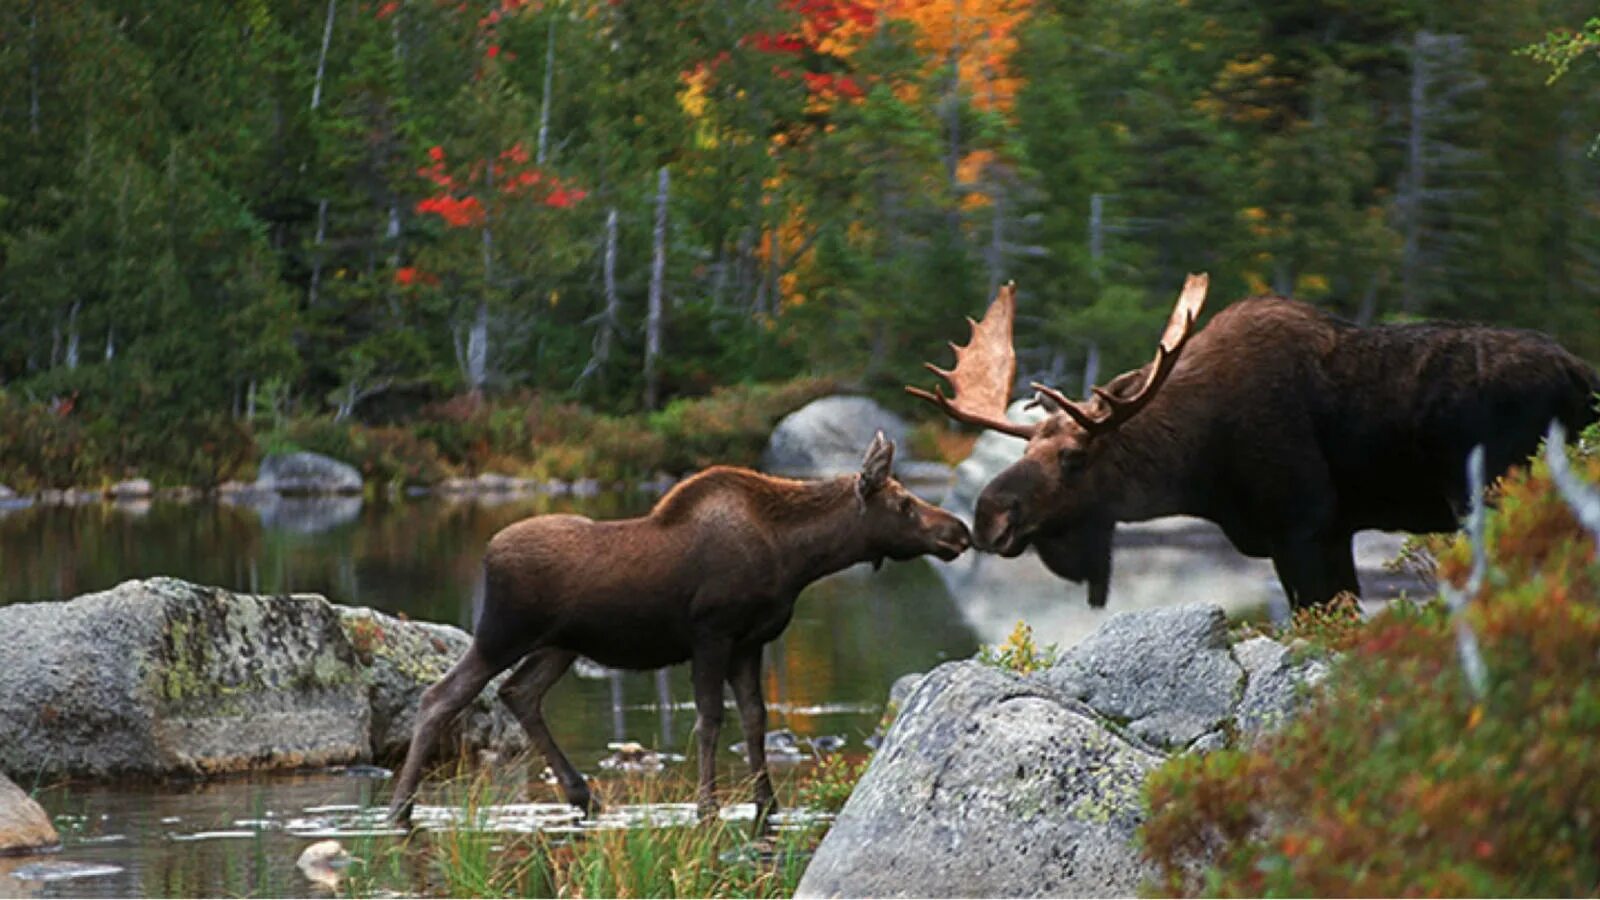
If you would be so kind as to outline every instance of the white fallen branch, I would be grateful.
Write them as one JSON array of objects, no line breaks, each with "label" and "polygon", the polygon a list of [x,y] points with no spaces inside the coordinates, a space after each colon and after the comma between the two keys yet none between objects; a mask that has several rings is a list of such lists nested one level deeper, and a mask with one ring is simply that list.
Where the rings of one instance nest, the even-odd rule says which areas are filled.
[{"label": "white fallen branch", "polygon": [[1564,426],[1557,420],[1552,420],[1546,437],[1545,456],[1551,478],[1559,493],[1572,509],[1582,527],[1588,531],[1596,543],[1600,546],[1600,490],[1586,484],[1572,471],[1565,448],[1567,434]]}]

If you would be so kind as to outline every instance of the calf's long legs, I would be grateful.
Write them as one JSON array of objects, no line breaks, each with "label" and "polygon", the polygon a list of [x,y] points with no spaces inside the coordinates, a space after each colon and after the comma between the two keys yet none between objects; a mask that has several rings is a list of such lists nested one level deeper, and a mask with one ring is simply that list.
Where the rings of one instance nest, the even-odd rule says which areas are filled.
[{"label": "calf's long legs", "polygon": [[755,829],[758,833],[763,830],[769,817],[777,808],[774,791],[769,776],[765,755],[766,712],[762,693],[760,673],[762,660],[762,647],[758,646],[737,651],[732,658],[729,678],[741,716],[749,763],[754,780],[756,810]]},{"label": "calf's long legs", "polygon": [[697,716],[695,729],[698,741],[698,810],[702,820],[715,817],[719,809],[715,793],[716,757],[717,743],[724,714],[723,704],[724,698],[723,685],[727,676],[731,649],[724,640],[708,640],[696,645],[692,659],[692,678]]},{"label": "calf's long legs", "polygon": [[599,809],[582,775],[556,743],[542,716],[542,700],[547,691],[570,668],[576,657],[574,652],[548,647],[532,651],[518,666],[499,689],[499,696],[514,713],[532,742],[555,773],[568,802],[590,814]]},{"label": "calf's long legs", "polygon": [[485,659],[475,641],[465,655],[446,674],[442,679],[424,692],[419,704],[411,740],[401,772],[395,786],[388,816],[392,822],[409,823],[416,790],[426,765],[443,731],[457,713],[477,696],[483,688],[504,666],[494,666]]}]

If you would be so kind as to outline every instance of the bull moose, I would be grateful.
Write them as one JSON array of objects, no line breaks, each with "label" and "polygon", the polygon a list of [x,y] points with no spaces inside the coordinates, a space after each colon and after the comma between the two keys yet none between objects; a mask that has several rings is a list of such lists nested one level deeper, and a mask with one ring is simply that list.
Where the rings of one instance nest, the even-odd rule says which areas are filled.
[{"label": "bull moose", "polygon": [[927,365],[953,387],[953,397],[908,385],[907,391],[935,405],[954,419],[1027,439],[1024,456],[987,484],[976,505],[973,529],[975,547],[1014,557],[1032,543],[1053,573],[1090,584],[1090,604],[1105,604],[1115,524],[1183,513],[1214,521],[1242,554],[1270,558],[1294,608],[1324,603],[1341,592],[1360,593],[1350,542],[1355,532],[1370,528],[1424,532],[1453,530],[1467,505],[1465,461],[1474,445],[1484,444],[1486,470],[1494,476],[1531,455],[1552,418],[1575,430],[1593,419],[1600,375],[1547,336],[1531,331],[1450,324],[1355,326],[1304,303],[1270,296],[1235,302],[1194,333],[1209,281],[1205,275],[1189,276],[1151,362],[1093,389],[1089,401],[1075,401],[1045,384],[1031,385],[1048,416],[1036,424],[1022,425],[1004,417],[1017,366],[1011,340],[1016,287],[1004,285],[958,355],[954,372]]},{"label": "bull moose", "polygon": [[555,742],[542,716],[542,697],[581,654],[614,669],[653,669],[691,660],[698,741],[698,804],[702,815],[715,814],[715,752],[723,714],[723,683],[730,683],[740,711],[760,822],[776,807],[764,755],[765,709],[761,685],[762,647],[786,629],[801,589],[821,577],[862,561],[905,560],[929,553],[950,561],[970,546],[970,533],[959,519],[915,497],[891,476],[894,446],[878,432],[858,474],[822,481],[792,481],[733,467],[713,467],[679,483],[643,518],[599,522],[575,515],[539,515],[510,525],[490,539],[484,563],[486,592],[472,642],[462,659],[422,695],[407,756],[395,787],[389,817],[406,822],[428,758],[450,720],[501,671],[517,665],[498,691],[556,775],[568,803],[590,812],[597,807],[586,782]]}]

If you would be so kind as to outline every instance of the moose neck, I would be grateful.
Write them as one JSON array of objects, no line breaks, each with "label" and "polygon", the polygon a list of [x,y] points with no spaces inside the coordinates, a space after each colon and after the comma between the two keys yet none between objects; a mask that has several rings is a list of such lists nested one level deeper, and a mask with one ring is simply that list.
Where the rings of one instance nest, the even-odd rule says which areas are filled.
[{"label": "moose neck", "polygon": [[1160,399],[1125,424],[1115,433],[1102,439],[1112,442],[1103,450],[1102,465],[1114,498],[1110,510],[1117,521],[1132,522],[1179,514],[1201,514],[1195,480],[1189,470],[1194,454],[1182,430],[1174,427]]},{"label": "moose neck", "polygon": [[805,502],[796,506],[804,511],[783,527],[781,542],[786,574],[797,590],[815,580],[859,562],[873,558],[855,491],[855,477],[846,477],[807,485]]}]

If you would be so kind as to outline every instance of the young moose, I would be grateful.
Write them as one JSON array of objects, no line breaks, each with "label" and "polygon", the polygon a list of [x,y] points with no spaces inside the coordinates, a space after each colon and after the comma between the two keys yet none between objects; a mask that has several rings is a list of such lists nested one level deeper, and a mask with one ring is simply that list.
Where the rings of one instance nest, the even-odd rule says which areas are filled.
[{"label": "young moose", "polygon": [[700,813],[715,814],[714,778],[717,741],[723,714],[723,682],[731,684],[738,704],[755,784],[759,820],[777,807],[764,760],[765,711],[760,676],[763,645],[777,637],[790,621],[798,593],[812,581],[861,561],[904,560],[928,553],[953,560],[971,544],[961,520],[916,498],[890,476],[894,449],[880,432],[869,447],[860,474],[814,483],[781,479],[738,468],[714,466],[686,480],[663,497],[646,517],[601,523],[576,515],[541,515],[512,524],[492,538],[485,558],[486,594],[473,642],[464,657],[422,697],[410,747],[393,796],[390,818],[406,821],[428,756],[446,725],[499,671],[518,665],[498,691],[554,771],[570,804],[591,812],[596,805],[581,774],[560,750],[541,716],[542,698],[580,654],[613,668],[653,669],[691,660],[697,718]]}]

